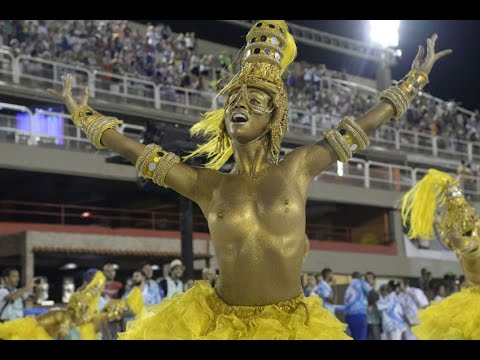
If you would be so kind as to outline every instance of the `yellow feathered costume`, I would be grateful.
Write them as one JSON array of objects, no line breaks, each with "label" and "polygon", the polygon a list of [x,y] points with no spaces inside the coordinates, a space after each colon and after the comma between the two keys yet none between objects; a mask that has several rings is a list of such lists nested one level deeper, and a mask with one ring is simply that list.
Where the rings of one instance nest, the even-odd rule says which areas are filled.
[{"label": "yellow feathered costume", "polygon": [[454,250],[463,267],[469,287],[462,290],[419,312],[420,325],[413,327],[412,330],[418,339],[431,340],[480,340],[480,249],[479,232],[480,222],[476,210],[468,204],[462,193],[458,183],[452,176],[431,168],[426,176],[404,196],[402,203],[402,214],[404,225],[410,225],[409,238],[433,239],[434,233],[434,224],[439,231],[442,242]]},{"label": "yellow feathered costume", "polygon": [[[303,294],[289,301],[265,306],[233,306],[225,303],[207,281],[197,281],[193,288],[171,299],[165,299],[158,305],[150,307],[136,320],[127,324],[127,332],[119,334],[119,339],[350,339],[345,333],[345,326],[333,315],[322,307],[320,298],[316,296],[305,298]],[[274,113],[269,131],[269,154],[272,162],[277,164],[283,136],[288,132],[288,98],[281,75],[296,56],[297,50],[295,42],[284,20],[260,20],[251,29],[247,35],[241,69],[219,93],[227,95],[226,105],[247,97],[247,87],[259,88],[269,94],[273,99]],[[207,112],[202,120],[191,128],[192,135],[205,135],[208,141],[186,158],[203,155],[209,158],[206,167],[219,170],[227,161],[233,153],[232,143],[226,131],[224,121],[225,108]],[[266,110],[252,104],[252,110],[261,115]]]},{"label": "yellow feathered costume", "polygon": [[97,324],[102,321],[119,320],[128,308],[136,315],[143,311],[143,298],[140,288],[134,287],[126,299],[109,301],[101,313],[98,309],[99,299],[105,285],[105,278],[102,272],[98,271],[85,288],[74,293],[70,299],[66,309],[58,309],[52,310],[35,317],[28,317],[0,323],[0,339],[7,340],[45,340],[66,339],[71,331],[77,329],[81,340],[99,340],[99,335]]}]

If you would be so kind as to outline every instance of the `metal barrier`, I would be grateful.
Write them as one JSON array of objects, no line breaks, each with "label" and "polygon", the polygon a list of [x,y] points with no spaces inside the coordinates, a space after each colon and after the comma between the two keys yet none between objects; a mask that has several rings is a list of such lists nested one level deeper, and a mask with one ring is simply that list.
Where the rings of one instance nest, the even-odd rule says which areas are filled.
[{"label": "metal barrier", "polygon": [[345,185],[348,185],[362,187],[368,187],[368,171],[367,162],[363,160],[353,158],[348,164],[344,164],[338,161],[331,165],[330,167],[314,178],[314,181],[322,181]]},{"label": "metal barrier", "polygon": [[[83,205],[57,204],[6,200],[0,200],[0,221],[39,223],[88,226],[94,225],[115,228],[127,228],[161,230],[178,230],[180,226],[180,218],[178,212],[154,211],[103,207]],[[306,233],[310,239],[335,241],[352,242],[352,228],[331,226],[322,224],[306,224]],[[193,214],[193,230],[198,232],[209,233],[208,225],[204,216],[200,214]]]},{"label": "metal barrier", "polygon": [[[19,129],[17,121],[17,113],[28,115],[24,119],[24,121],[31,124],[33,117],[32,111],[28,107],[0,102],[0,111],[4,113],[0,117],[0,138],[3,140],[20,144],[35,145],[35,139],[31,125],[24,130]],[[11,111],[15,112],[15,115],[10,114]]]},{"label": "metal barrier", "polygon": [[0,79],[6,81],[14,81],[14,57],[12,53],[7,49],[2,47],[1,49],[0,47]]},{"label": "metal barrier", "polygon": [[160,100],[157,87],[154,82],[139,79],[95,70],[93,73],[93,82],[95,90],[95,98],[101,99],[107,101],[121,102],[132,105],[141,106],[152,106],[160,110]]},{"label": "metal barrier", "polygon": [[[157,109],[185,114],[195,114],[209,110],[215,100],[215,95],[207,91],[200,91],[174,86],[158,85],[151,81],[136,78],[129,76],[97,71],[91,72],[85,68],[29,56],[21,55],[15,58],[7,48],[0,48],[0,78],[31,87],[43,88],[61,85],[61,75],[69,72],[75,75],[74,89],[79,90],[85,86],[89,86],[90,97],[110,101],[121,102],[131,105],[140,106],[152,106]],[[371,138],[373,145],[383,148],[435,156],[447,159],[475,161],[480,161],[480,142],[469,142],[457,139],[441,137],[384,126],[376,131]],[[339,116],[327,114],[314,114],[306,110],[291,108],[291,134],[308,135],[319,137],[322,131],[330,128],[339,121]],[[328,88],[334,88],[343,93],[352,93],[363,91],[376,96],[377,91],[367,86],[343,80],[324,77],[321,82]],[[444,105],[444,101],[422,92],[421,97]],[[472,117],[472,112],[457,106],[456,111]]]},{"label": "metal barrier", "polygon": [[83,67],[76,66],[24,55],[21,55],[15,58],[14,82],[30,87],[34,86],[38,88],[43,88],[61,86],[61,76],[68,73],[74,74],[75,78],[72,87],[73,90],[80,90],[86,86],[90,86],[90,96],[95,97],[95,88],[91,86],[92,80],[92,73]]},{"label": "metal barrier", "polygon": [[[26,107],[7,103],[0,103],[0,141],[35,146],[65,149],[77,151],[97,152],[97,150],[80,130],[71,121],[70,115],[56,112],[37,109],[34,113]],[[417,182],[426,173],[426,169],[415,169],[405,166],[364,160],[353,158],[347,165],[337,162],[333,164],[314,179],[316,181],[323,181],[354,186],[395,191],[405,191]],[[465,193],[475,200],[480,198],[480,177],[468,176],[463,176],[463,180]],[[118,130],[124,135],[135,140],[140,140],[145,130],[144,126],[123,123]],[[45,130],[53,126],[57,126],[60,130],[52,133]],[[104,156],[110,156],[111,152],[103,151],[98,153]],[[283,152],[288,153],[290,149],[285,148]]]}]

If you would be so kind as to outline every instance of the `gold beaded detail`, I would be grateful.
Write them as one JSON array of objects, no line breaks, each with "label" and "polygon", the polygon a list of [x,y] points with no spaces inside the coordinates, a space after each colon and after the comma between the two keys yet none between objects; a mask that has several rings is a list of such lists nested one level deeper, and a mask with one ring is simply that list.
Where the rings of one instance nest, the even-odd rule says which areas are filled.
[{"label": "gold beaded detail", "polygon": [[322,133],[323,135],[328,142],[332,147],[342,163],[347,163],[352,156],[352,151],[350,146],[346,140],[336,129],[332,129]]},{"label": "gold beaded detail", "polygon": [[[138,158],[135,165],[137,171],[142,177],[150,179],[153,177],[153,172],[155,169],[160,157],[154,155],[164,150],[161,147],[155,144],[148,144]],[[150,166],[149,165],[150,163],[154,163]]]},{"label": "gold beaded detail", "polygon": [[337,128],[339,130],[343,128],[347,133],[345,137],[346,141],[350,146],[352,151],[360,150],[364,150],[369,146],[370,142],[368,136],[362,128],[352,118],[348,117],[341,118],[341,120]]},{"label": "gold beaded detail", "polygon": [[417,96],[419,91],[421,90],[428,84],[429,80],[428,75],[423,71],[416,69],[417,70],[412,70],[395,86],[390,87],[380,93],[379,100],[387,100],[391,102],[395,109],[395,113],[394,118],[398,119],[405,113],[413,99]]},{"label": "gold beaded detail", "polygon": [[105,149],[106,147],[101,142],[101,138],[104,132],[109,129],[115,129],[124,122],[116,118],[103,115],[99,113],[87,105],[84,105],[77,108],[72,114],[72,120],[76,126],[80,128],[84,132],[91,143],[98,149]]},{"label": "gold beaded detail", "polygon": [[165,179],[170,169],[176,164],[181,162],[180,157],[173,153],[167,153],[162,159],[155,170],[152,179],[153,182],[160,186],[168,188],[165,184]]},{"label": "gold beaded detail", "polygon": [[181,162],[180,157],[173,153],[167,152],[158,145],[152,144],[148,144],[138,158],[136,162],[135,166],[140,175],[145,178],[150,179],[159,186],[167,187],[165,184],[165,179],[168,172],[174,164]]}]

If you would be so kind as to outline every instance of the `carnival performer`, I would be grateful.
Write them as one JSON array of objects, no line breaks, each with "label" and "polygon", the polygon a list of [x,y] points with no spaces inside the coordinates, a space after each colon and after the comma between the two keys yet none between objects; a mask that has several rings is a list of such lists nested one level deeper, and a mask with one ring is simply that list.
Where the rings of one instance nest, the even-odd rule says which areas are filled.
[{"label": "carnival performer", "polygon": [[[186,157],[205,156],[208,160],[204,167],[193,167],[183,163],[178,155],[167,151],[157,144],[144,145],[123,136],[116,129],[123,121],[101,114],[87,105],[89,89],[85,88],[81,104],[75,101],[71,92],[73,77],[68,75],[63,78],[63,91],[48,90],[65,103],[75,123],[98,149],[108,148],[130,160],[142,177],[150,179],[160,186],[168,187],[197,203],[207,219],[219,266],[219,276],[214,288],[206,281],[198,281],[187,293],[168,299],[148,310],[148,315],[130,323],[120,339],[350,339],[345,333],[345,325],[323,307],[318,296],[306,297],[301,293],[300,274],[304,256],[308,249],[308,240],[305,235],[306,218],[305,211],[309,185],[317,175],[338,160],[346,163],[356,151],[365,149],[369,144],[368,134],[390,119],[402,116],[411,102],[429,81],[428,76],[436,61],[452,51],[435,52],[436,34],[427,40],[427,51],[421,46],[410,71],[400,83],[382,92],[377,105],[356,121],[347,117],[341,120],[337,128],[324,132],[324,139],[317,143],[299,147],[280,159],[281,142],[288,130],[289,115],[287,95],[282,78],[283,73],[296,56],[296,44],[284,20],[259,20],[249,31],[240,69],[218,94],[227,98],[224,107],[207,112],[202,120],[192,127],[191,134],[204,136],[208,141]],[[218,171],[233,156],[236,163],[230,173]]]},{"label": "carnival performer", "polygon": [[468,286],[460,291],[420,311],[419,316],[420,325],[411,328],[417,338],[427,340],[439,340],[443,339],[456,340],[480,340],[480,240],[479,236],[480,220],[476,209],[469,205],[461,191],[459,182],[448,174],[431,168],[425,177],[404,196],[402,203],[402,214],[404,225],[409,226],[409,237],[415,239],[433,239],[435,234],[435,226],[439,234],[441,241],[455,252],[463,268]]},{"label": "carnival performer", "polygon": [[104,289],[106,280],[102,272],[97,271],[89,283],[82,289],[73,293],[65,309],[53,309],[34,317],[27,317],[0,323],[0,339],[7,340],[65,340],[69,339],[88,340],[98,340],[100,325],[105,321],[113,321],[118,320],[131,312],[139,315],[143,309],[143,299],[139,288],[134,288],[125,300],[110,300],[100,312],[99,307],[100,296]]}]

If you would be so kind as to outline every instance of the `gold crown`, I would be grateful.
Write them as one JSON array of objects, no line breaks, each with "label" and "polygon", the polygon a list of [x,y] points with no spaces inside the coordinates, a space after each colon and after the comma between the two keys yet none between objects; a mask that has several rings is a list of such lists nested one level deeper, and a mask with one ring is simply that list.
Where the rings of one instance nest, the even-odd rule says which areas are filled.
[{"label": "gold crown", "polygon": [[267,21],[262,20],[255,24],[253,28],[249,32],[246,37],[247,41],[244,57],[243,64],[250,62],[268,62],[281,69],[281,63],[283,55],[283,50],[285,46],[286,40],[284,33],[285,31],[282,27],[273,24]]},{"label": "gold crown", "polygon": [[210,137],[210,139],[189,155],[183,159],[186,159],[205,154],[209,160],[206,166],[215,169],[220,169],[233,153],[232,143],[226,131],[224,122],[225,108],[234,104],[239,99],[247,99],[247,87],[257,88],[264,91],[272,97],[273,103],[271,108],[264,109],[249,105],[258,114],[273,113],[270,123],[270,153],[273,163],[278,163],[282,138],[288,131],[288,99],[282,79],[282,75],[287,67],[296,58],[297,50],[294,38],[288,31],[288,27],[284,20],[259,20],[251,29],[246,37],[247,43],[244,49],[241,70],[231,78],[227,84],[220,90],[219,95],[227,95],[224,108],[211,111],[205,114],[204,119],[192,127],[191,134]]},{"label": "gold crown", "polygon": [[281,25],[273,23],[267,20],[261,20],[254,25],[246,36],[247,44],[245,48],[240,77],[252,77],[259,78],[279,86],[283,87],[283,82],[281,78],[282,72],[282,62],[286,40],[285,34],[288,30]]}]

